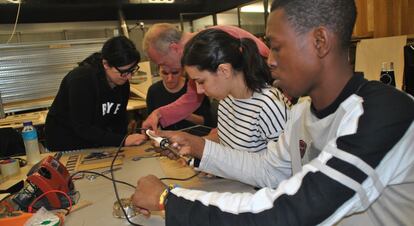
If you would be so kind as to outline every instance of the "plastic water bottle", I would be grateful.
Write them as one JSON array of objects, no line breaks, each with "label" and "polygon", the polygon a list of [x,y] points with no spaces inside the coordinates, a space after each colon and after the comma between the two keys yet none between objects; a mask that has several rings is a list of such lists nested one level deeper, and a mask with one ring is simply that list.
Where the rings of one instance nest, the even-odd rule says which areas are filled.
[{"label": "plastic water bottle", "polygon": [[39,148],[38,139],[36,130],[33,126],[32,121],[28,121],[23,123],[23,126],[22,135],[25,147],[27,160],[29,164],[35,164],[40,161],[41,158]]}]

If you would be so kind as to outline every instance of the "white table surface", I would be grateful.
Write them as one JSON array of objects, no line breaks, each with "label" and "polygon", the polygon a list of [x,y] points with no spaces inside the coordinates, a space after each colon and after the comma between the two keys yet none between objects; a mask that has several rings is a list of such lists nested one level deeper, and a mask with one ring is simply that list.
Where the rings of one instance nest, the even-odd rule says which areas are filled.
[{"label": "white table surface", "polygon": [[[116,199],[112,182],[102,177],[99,177],[91,181],[86,178],[74,181],[76,190],[80,192],[80,201],[91,201],[92,205],[84,207],[69,214],[65,219],[64,226],[90,226],[131,225],[124,219],[112,217],[113,205]],[[126,155],[120,170],[114,172],[115,178],[129,183],[135,185],[139,177],[153,174],[159,177],[171,176],[175,172],[164,172],[160,162],[164,163],[178,164],[171,160],[156,158],[144,158],[138,161],[131,161],[135,154]],[[200,190],[225,192],[223,191],[236,192],[255,192],[252,187],[242,183],[225,179],[217,178],[210,178],[199,176],[197,183],[193,186],[189,181],[184,187],[191,187]],[[146,218],[140,215],[132,219],[133,222],[144,225],[152,226],[165,225],[164,218],[159,214],[153,214],[150,218]],[[128,186],[118,184],[119,198],[128,198],[133,194],[134,189]],[[18,181],[18,177],[14,177],[0,184],[0,188],[3,189]],[[22,170],[22,174],[28,170],[28,167]],[[175,183],[180,184],[180,182],[169,181],[168,183]],[[106,169],[93,170],[99,172],[106,170]],[[137,148],[143,149],[145,145]]]}]

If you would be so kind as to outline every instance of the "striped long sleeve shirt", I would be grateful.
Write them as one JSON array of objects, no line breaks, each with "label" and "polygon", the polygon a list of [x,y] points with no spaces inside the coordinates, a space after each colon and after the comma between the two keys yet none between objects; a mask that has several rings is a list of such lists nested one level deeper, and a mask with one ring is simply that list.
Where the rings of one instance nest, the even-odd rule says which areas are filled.
[{"label": "striped long sleeve shirt", "polygon": [[234,149],[255,152],[266,150],[268,141],[277,141],[279,136],[284,129],[289,113],[289,108],[283,100],[283,94],[275,88],[269,87],[261,90],[261,92],[254,92],[251,98],[245,99],[239,99],[229,96],[220,101],[218,112],[218,133],[221,144]]}]

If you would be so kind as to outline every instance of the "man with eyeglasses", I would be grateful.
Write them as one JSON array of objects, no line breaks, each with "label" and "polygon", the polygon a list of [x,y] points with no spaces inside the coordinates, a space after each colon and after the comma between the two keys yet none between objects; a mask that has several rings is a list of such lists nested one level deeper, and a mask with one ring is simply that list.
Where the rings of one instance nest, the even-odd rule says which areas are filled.
[{"label": "man with eyeglasses", "polygon": [[[152,84],[148,90],[146,99],[147,107],[148,114],[151,114],[154,110],[166,105],[170,104],[178,99],[187,92],[187,86],[188,80],[183,76],[183,72],[181,68],[176,70],[172,70],[164,66],[159,66],[159,73],[162,80]],[[182,129],[199,124],[214,127],[216,126],[212,117],[210,103],[208,98],[204,98],[202,102],[200,107],[186,118],[180,121],[168,126],[161,128],[168,130],[178,130]]]},{"label": "man with eyeglasses", "polygon": [[[193,33],[183,32],[177,29],[175,25],[167,23],[158,23],[151,26],[144,36],[143,45],[144,52],[146,53],[151,61],[158,65],[164,66],[167,70],[181,70],[181,59],[185,44],[198,33]],[[147,118],[142,125],[143,128],[149,128],[156,130],[159,123],[163,128],[186,118],[200,106],[204,97],[204,94],[197,94],[195,82],[191,80],[188,83],[187,92],[176,101],[170,104],[154,110]],[[219,29],[237,38],[250,38],[255,42],[261,55],[266,58],[269,53],[268,47],[260,40],[250,33],[238,27],[226,25],[217,25],[206,29]]]},{"label": "man with eyeglasses", "polygon": [[129,79],[139,68],[140,55],[135,46],[128,38],[120,36],[112,38],[105,42],[101,52],[93,54],[81,62],[78,66],[68,73],[62,81],[60,87],[47,116],[45,129],[46,137],[46,145],[49,150],[54,151],[60,151],[73,150],[85,148],[107,146],[119,146],[122,141],[124,146],[139,145],[146,137],[140,134],[130,134],[124,139],[127,133],[127,118],[126,109],[130,90]]}]

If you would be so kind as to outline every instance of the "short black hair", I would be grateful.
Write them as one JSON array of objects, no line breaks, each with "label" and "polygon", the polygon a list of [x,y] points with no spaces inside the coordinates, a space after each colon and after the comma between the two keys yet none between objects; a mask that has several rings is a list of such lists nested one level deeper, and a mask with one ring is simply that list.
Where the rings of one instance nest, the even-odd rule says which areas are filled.
[{"label": "short black hair", "polygon": [[278,9],[283,9],[288,21],[294,26],[296,31],[300,34],[303,34],[313,28],[320,26],[324,26],[336,33],[342,48],[347,49],[350,45],[353,28],[354,27],[357,13],[354,0],[274,0],[271,7],[271,11]]},{"label": "short black hair", "polygon": [[117,36],[107,40],[104,44],[102,48],[101,52],[96,52],[92,54],[79,63],[79,66],[83,66],[87,65],[96,66],[102,65],[102,59],[106,60],[110,66],[120,67],[128,65],[134,63],[138,64],[140,60],[140,54],[131,40],[123,36]]},{"label": "short black hair", "polygon": [[251,38],[236,38],[221,30],[215,29],[207,29],[200,32],[196,35],[186,44],[181,62],[183,66],[195,66],[200,70],[206,70],[210,72],[216,72],[219,65],[225,63],[230,63],[235,71],[243,72],[246,85],[250,91],[257,91],[257,92],[271,84],[272,79],[270,71],[265,61],[260,54],[256,44]]},{"label": "short black hair", "polygon": [[106,41],[103,46],[101,51],[103,59],[107,60],[108,64],[111,66],[121,67],[133,63],[138,63],[140,60],[140,55],[135,45],[131,40],[124,36],[116,36]]}]

